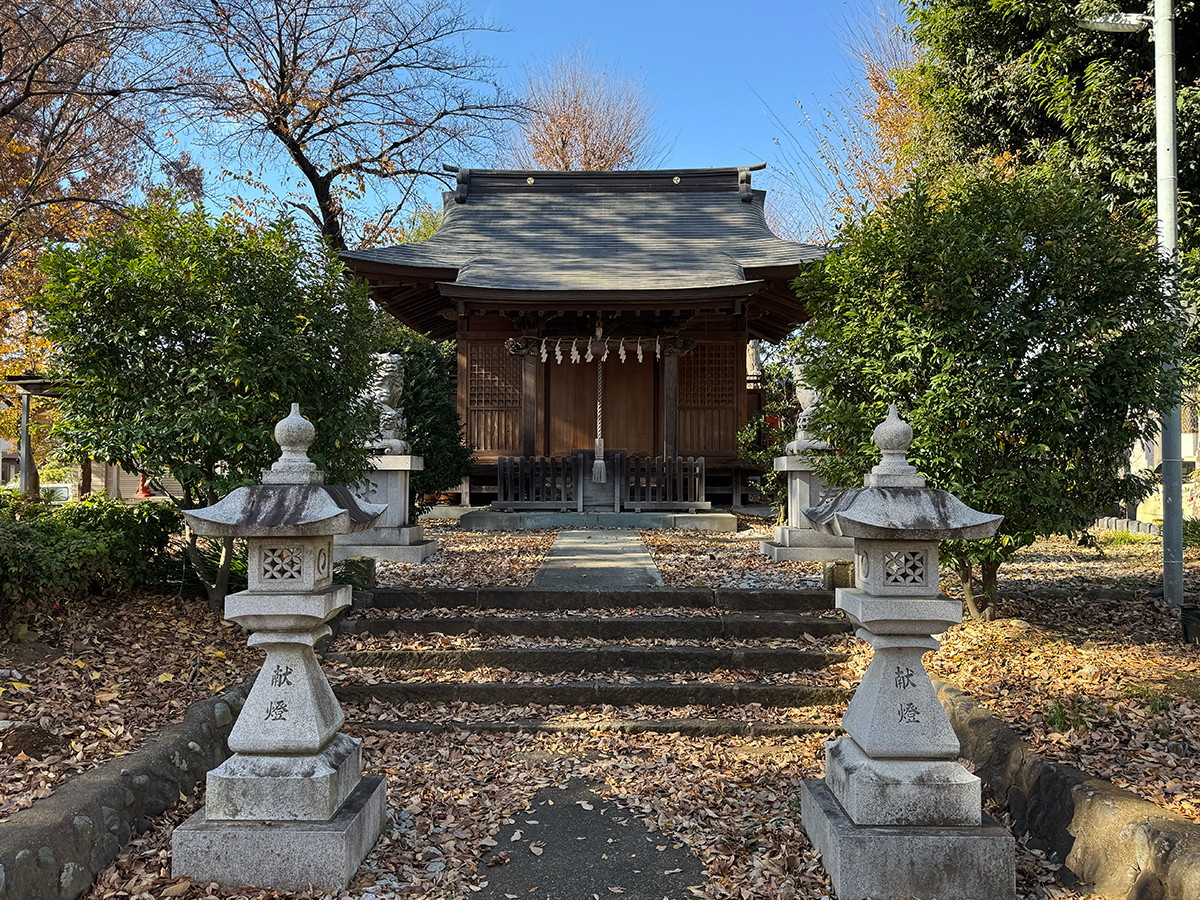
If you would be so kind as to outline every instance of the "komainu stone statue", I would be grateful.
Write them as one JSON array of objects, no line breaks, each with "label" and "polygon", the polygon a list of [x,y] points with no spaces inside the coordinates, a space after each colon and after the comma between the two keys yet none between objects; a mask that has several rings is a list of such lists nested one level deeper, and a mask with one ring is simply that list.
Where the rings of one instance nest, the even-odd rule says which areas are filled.
[{"label": "komainu stone statue", "polygon": [[404,381],[403,357],[399,354],[379,354],[375,357],[380,360],[380,370],[370,393],[379,408],[379,438],[370,446],[382,455],[405,455],[411,453],[411,446],[402,437],[407,425],[401,404]]},{"label": "komainu stone statue", "polygon": [[822,441],[815,440],[808,430],[808,424],[821,398],[818,392],[805,383],[803,367],[796,365],[793,369],[796,399],[801,408],[797,419],[795,439],[787,444],[785,450],[787,455],[796,455],[815,450],[829,450],[829,445]]}]

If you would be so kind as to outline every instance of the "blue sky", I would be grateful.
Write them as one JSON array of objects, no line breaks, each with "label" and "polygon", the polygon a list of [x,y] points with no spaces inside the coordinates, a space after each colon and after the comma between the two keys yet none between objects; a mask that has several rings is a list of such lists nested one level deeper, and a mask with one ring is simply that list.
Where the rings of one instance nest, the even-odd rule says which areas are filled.
[{"label": "blue sky", "polygon": [[[803,139],[806,133],[796,123],[819,104],[837,107],[836,93],[860,76],[841,44],[847,21],[878,18],[876,0],[764,0],[755,5],[699,0],[689,3],[658,0],[611,0],[588,4],[559,0],[466,0],[471,10],[505,30],[474,35],[473,46],[503,63],[498,79],[519,93],[526,69],[559,52],[585,44],[595,60],[644,79],[670,150],[661,165],[672,168],[740,166],[768,162],[768,172],[755,175],[755,186],[772,188],[771,171],[780,155],[775,143],[787,130]],[[281,157],[277,169],[262,173],[278,194],[287,194],[287,183],[307,201],[311,198],[297,171],[285,166]],[[221,184],[210,167],[209,201],[222,206],[219,197],[236,192],[249,199],[255,192],[241,184]],[[431,203],[439,206],[441,186],[430,181],[420,193]],[[474,166],[492,166],[490,160],[452,160]],[[894,8],[900,0],[877,0]]]},{"label": "blue sky", "polygon": [[495,0],[477,9],[511,31],[477,41],[479,47],[508,62],[507,75],[516,85],[525,65],[585,42],[598,58],[645,77],[649,94],[655,97],[664,132],[675,144],[664,165],[671,167],[735,166],[773,160],[780,130],[770,113],[793,125],[801,115],[795,100],[808,106],[816,99],[827,100],[855,74],[840,45],[837,33],[843,19],[857,10],[875,8],[871,0],[773,0],[751,4],[699,0],[684,2],[613,0],[589,4],[544,0]]}]

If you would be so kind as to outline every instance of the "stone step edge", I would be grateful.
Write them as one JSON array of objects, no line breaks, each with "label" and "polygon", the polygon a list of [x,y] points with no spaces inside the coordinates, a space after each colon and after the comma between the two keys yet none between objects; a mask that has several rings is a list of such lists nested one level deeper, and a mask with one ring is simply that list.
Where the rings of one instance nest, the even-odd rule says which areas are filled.
[{"label": "stone step edge", "polygon": [[631,684],[587,681],[555,685],[531,683],[483,682],[386,682],[372,685],[342,683],[334,686],[335,696],[343,702],[371,699],[395,702],[459,702],[516,706],[540,705],[585,706],[601,705],[622,706],[640,705],[666,707],[695,706],[717,707],[756,704],[773,708],[794,708],[835,705],[848,701],[853,692],[849,689],[825,686],[797,685],[716,684],[701,682],[676,683],[656,681]]},{"label": "stone step edge", "polygon": [[[96,876],[113,861],[131,836],[149,826],[149,818],[161,814],[203,782],[208,771],[228,758],[227,737],[250,689],[251,681],[193,703],[184,711],[182,723],[170,724],[148,735],[132,753],[105,761],[55,787],[52,794],[11,815],[0,828],[0,899],[23,900],[33,897],[51,897],[74,900],[88,891]],[[43,850],[51,856],[52,865],[40,859]]]},{"label": "stone step edge", "polygon": [[673,719],[603,719],[586,722],[569,722],[551,723],[535,719],[522,719],[513,721],[441,722],[414,720],[399,722],[355,722],[354,729],[410,734],[429,733],[483,732],[498,733],[543,733],[566,734],[601,732],[628,734],[662,733],[693,737],[717,736],[784,737],[818,734],[840,735],[844,733],[842,726],[813,723],[772,723],[730,719],[677,718]]},{"label": "stone step edge", "polygon": [[715,607],[734,610],[784,610],[805,611],[834,608],[832,592],[816,589],[657,588],[630,590],[549,590],[525,587],[489,588],[381,588],[359,592],[358,604],[380,609],[396,608],[413,609],[465,607],[540,610],[602,608]]},{"label": "stone step edge", "polygon": [[393,631],[406,634],[426,634],[432,632],[460,635],[475,632],[482,635],[508,635],[611,639],[646,637],[693,639],[784,638],[802,638],[805,632],[818,636],[836,633],[851,633],[854,627],[844,618],[815,617],[798,614],[785,619],[763,619],[748,615],[723,615],[712,617],[639,616],[635,617],[576,616],[566,618],[471,616],[403,618],[391,619],[345,619],[338,623],[338,633],[348,635],[360,634],[383,635]]},{"label": "stone step edge", "polygon": [[600,648],[505,648],[443,651],[437,650],[365,650],[325,652],[324,659],[356,667],[381,666],[391,669],[418,671],[434,669],[467,671],[492,667],[543,674],[587,671],[596,672],[616,670],[653,673],[666,673],[684,670],[710,670],[720,668],[777,672],[818,670],[848,659],[848,654],[834,651],[779,649],[741,649],[678,647],[633,647],[612,646]]}]

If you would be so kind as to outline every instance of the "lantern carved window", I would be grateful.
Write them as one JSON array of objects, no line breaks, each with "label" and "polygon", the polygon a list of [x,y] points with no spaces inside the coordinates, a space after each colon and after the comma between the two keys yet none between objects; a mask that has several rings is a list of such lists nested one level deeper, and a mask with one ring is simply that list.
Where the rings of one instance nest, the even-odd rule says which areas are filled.
[{"label": "lantern carved window", "polygon": [[302,578],[302,570],[303,558],[301,549],[294,548],[264,548],[262,556],[262,579],[267,580],[294,580]]},{"label": "lantern carved window", "polygon": [[884,583],[891,585],[908,585],[923,584],[925,580],[925,562],[924,553],[920,551],[890,551],[885,554],[885,572]]}]

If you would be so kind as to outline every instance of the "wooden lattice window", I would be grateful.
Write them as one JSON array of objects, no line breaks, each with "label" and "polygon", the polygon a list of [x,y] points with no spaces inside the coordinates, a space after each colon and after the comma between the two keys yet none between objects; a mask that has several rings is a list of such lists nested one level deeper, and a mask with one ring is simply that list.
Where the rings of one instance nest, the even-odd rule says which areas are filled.
[{"label": "wooden lattice window", "polygon": [[499,343],[469,344],[467,364],[467,439],[476,450],[484,454],[496,453],[516,455],[521,453],[520,419],[521,415],[521,360]]},{"label": "wooden lattice window", "polygon": [[683,455],[736,456],[737,396],[741,347],[731,342],[705,342],[697,345],[691,353],[681,358],[679,364],[679,387],[678,452]]},{"label": "wooden lattice window", "polygon": [[520,407],[520,359],[500,344],[474,344],[470,346],[469,365],[469,388],[468,399],[470,407],[503,408]]},{"label": "wooden lattice window", "polygon": [[701,343],[689,354],[681,358],[679,369],[679,407],[714,409],[736,405],[736,346],[728,343]]}]

